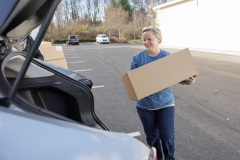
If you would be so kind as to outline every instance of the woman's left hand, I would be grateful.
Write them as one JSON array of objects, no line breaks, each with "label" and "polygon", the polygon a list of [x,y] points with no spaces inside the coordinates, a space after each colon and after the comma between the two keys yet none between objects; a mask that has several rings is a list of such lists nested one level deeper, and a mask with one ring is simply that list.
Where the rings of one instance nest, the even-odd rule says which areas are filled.
[{"label": "woman's left hand", "polygon": [[190,85],[194,83],[195,83],[196,77],[196,75],[195,75],[191,77],[190,77],[187,79],[178,83],[185,85]]}]

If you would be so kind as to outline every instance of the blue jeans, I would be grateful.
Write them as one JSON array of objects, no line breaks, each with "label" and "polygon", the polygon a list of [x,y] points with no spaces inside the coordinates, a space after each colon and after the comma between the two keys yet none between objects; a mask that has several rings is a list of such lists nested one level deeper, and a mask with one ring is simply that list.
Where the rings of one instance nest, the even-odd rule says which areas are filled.
[{"label": "blue jeans", "polygon": [[137,107],[137,111],[140,118],[146,135],[146,139],[149,146],[153,146],[156,147],[158,160],[162,160],[163,155],[165,159],[166,160],[175,160],[174,155],[175,148],[174,143],[174,106],[170,106],[172,107],[167,107],[157,110],[153,110],[141,109]]}]

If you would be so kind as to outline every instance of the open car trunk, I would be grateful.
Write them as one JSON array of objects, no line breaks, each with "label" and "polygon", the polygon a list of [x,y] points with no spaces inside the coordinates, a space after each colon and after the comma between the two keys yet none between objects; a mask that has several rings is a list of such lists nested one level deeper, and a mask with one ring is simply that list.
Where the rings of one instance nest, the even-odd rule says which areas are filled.
[{"label": "open car trunk", "polygon": [[[4,4],[1,3],[0,10],[4,11],[2,21],[0,21],[0,66],[1,64],[0,79],[1,83],[0,88],[0,105],[10,108],[12,103],[23,111],[50,117],[81,124],[92,127],[105,130],[109,130],[97,117],[94,110],[94,101],[92,93],[89,87],[84,84],[73,79],[63,73],[58,71],[56,67],[52,67],[46,63],[41,63],[33,58],[35,54],[35,51],[39,46],[53,17],[54,12],[61,0],[36,0],[26,1],[10,0],[10,1],[3,2],[12,6],[7,8],[9,10],[4,10]],[[40,24],[41,28],[29,53],[27,54],[23,52],[11,50],[11,46],[22,40],[35,28],[39,26]]]}]

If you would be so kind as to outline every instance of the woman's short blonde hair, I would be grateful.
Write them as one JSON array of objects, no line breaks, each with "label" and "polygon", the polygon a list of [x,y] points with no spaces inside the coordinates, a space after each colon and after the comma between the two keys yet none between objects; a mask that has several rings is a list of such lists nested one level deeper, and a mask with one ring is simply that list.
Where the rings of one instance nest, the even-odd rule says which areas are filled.
[{"label": "woman's short blonde hair", "polygon": [[154,26],[150,26],[148,27],[144,27],[142,31],[142,33],[149,31],[152,31],[155,37],[158,38],[159,38],[159,43],[163,42],[162,41],[162,34],[160,29]]}]

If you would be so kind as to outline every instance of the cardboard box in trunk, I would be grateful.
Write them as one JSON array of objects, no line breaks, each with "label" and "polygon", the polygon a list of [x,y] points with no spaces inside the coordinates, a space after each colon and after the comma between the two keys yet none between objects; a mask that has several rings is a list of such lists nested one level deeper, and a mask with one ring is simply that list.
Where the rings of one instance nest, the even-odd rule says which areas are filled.
[{"label": "cardboard box in trunk", "polygon": [[48,62],[55,65],[68,69],[67,63],[66,61],[62,47],[63,46],[52,46],[51,43],[48,42],[44,43],[42,42],[39,48],[39,49],[43,55],[44,57],[44,61]]},{"label": "cardboard box in trunk", "polygon": [[52,45],[52,43],[50,42],[43,42],[45,41],[41,42],[41,45],[39,46],[44,47],[51,47]]},{"label": "cardboard box in trunk", "polygon": [[199,73],[197,68],[193,60],[190,52],[188,48],[180,51],[160,59],[140,67],[130,71],[126,72],[121,78],[130,100],[139,100],[150,95],[168,87],[173,85]]},{"label": "cardboard box in trunk", "polygon": [[44,46],[40,45],[39,49],[43,55],[44,56],[44,60],[46,61],[50,60],[65,59],[65,57],[61,46]]}]

